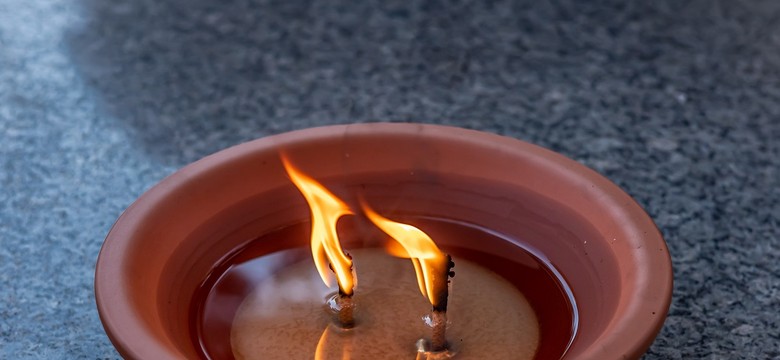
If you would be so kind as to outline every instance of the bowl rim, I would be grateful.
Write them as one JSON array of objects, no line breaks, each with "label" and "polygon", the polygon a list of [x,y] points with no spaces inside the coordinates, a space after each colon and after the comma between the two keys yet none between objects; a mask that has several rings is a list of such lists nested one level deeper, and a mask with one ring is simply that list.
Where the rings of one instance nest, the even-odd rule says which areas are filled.
[{"label": "bowl rim", "polygon": [[[522,153],[569,177],[589,183],[596,199],[610,203],[608,207],[621,217],[621,225],[638,234],[633,245],[660,250],[660,255],[654,251],[639,251],[632,253],[634,267],[627,276],[638,285],[627,304],[623,304],[624,312],[621,317],[613,320],[598,340],[600,346],[591,346],[578,357],[583,359],[638,358],[648,349],[661,329],[671,302],[673,283],[672,263],[668,248],[660,232],[652,220],[636,201],[618,186],[588,167],[551,150],[516,139],[495,134],[450,126],[410,123],[364,123],[360,124],[334,125],[304,129],[261,138],[234,146],[205,157],[188,165],[168,176],[143,194],[121,214],[107,235],[97,260],[95,276],[95,297],[100,319],[109,338],[119,352],[126,358],[148,358],[148,354],[155,354],[156,359],[182,357],[147,332],[146,326],[132,314],[135,306],[129,300],[129,287],[121,280],[131,275],[125,272],[126,255],[132,246],[133,229],[145,221],[144,212],[170,199],[166,198],[172,189],[192,181],[200,175],[213,171],[225,162],[231,162],[259,151],[279,149],[288,145],[315,139],[329,139],[338,141],[347,134],[388,133],[477,142],[485,146]],[[649,310],[655,315],[647,321]]]}]

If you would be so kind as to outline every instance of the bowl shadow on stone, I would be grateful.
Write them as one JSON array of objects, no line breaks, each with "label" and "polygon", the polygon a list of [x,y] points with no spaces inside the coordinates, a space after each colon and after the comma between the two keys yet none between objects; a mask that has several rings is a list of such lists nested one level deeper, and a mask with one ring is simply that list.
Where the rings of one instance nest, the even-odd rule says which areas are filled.
[{"label": "bowl shadow on stone", "polygon": [[[302,23],[307,12],[303,5],[292,1],[289,5],[265,6],[243,2],[217,3],[206,1],[105,1],[82,0],[80,4],[88,20],[84,25],[68,34],[66,43],[77,70],[97,92],[104,108],[116,118],[142,149],[161,162],[181,166],[230,145],[267,135],[317,124],[341,123],[353,120],[348,97],[332,98],[326,103],[310,96],[327,67],[308,62],[298,42],[284,39],[305,38],[304,26],[293,27],[280,22]],[[268,28],[280,30],[270,33],[263,32]],[[323,93],[339,94],[327,88]],[[309,74],[308,80],[301,74]]]}]

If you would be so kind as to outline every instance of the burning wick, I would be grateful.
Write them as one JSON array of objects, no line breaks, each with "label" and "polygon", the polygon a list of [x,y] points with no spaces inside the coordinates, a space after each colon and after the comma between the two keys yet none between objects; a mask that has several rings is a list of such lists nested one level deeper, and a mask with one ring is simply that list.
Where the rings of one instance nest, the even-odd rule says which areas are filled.
[{"label": "burning wick", "polygon": [[352,258],[344,252],[339,241],[336,226],[337,221],[341,216],[354,214],[347,205],[315,180],[295,168],[283,155],[281,159],[289,177],[305,198],[310,208],[311,216],[311,249],[316,268],[324,283],[330,287],[333,281],[328,268],[335,274],[339,290],[337,295],[332,299],[331,308],[336,311],[339,324],[344,328],[350,328],[354,326],[354,303],[352,298],[356,280],[353,270]]},{"label": "burning wick", "polygon": [[410,258],[414,266],[420,291],[432,303],[432,312],[430,318],[430,325],[432,329],[432,334],[430,348],[430,352],[441,352],[447,350],[446,332],[447,320],[446,316],[450,278],[454,276],[452,269],[454,264],[450,256],[441,252],[431,238],[421,230],[413,226],[393,221],[379,215],[364,202],[361,204],[367,217],[378,227],[396,241],[388,243],[388,251],[392,254],[399,257]]},{"label": "burning wick", "polygon": [[[334,295],[328,302],[330,309],[336,313],[339,324],[345,329],[354,327],[354,311],[355,305],[353,299],[353,293],[346,293],[339,282],[339,289],[338,294]],[[348,253],[347,255],[351,260],[351,257]]]},{"label": "burning wick", "polygon": [[432,336],[431,343],[431,351],[436,352],[444,351],[447,348],[446,335],[447,315],[446,315],[448,300],[450,278],[454,276],[454,271],[452,270],[454,263],[449,255],[446,255],[446,265],[440,269],[445,271],[438,277],[447,279],[446,283],[442,286],[443,290],[438,293],[438,301],[432,303],[433,307],[431,315]]}]

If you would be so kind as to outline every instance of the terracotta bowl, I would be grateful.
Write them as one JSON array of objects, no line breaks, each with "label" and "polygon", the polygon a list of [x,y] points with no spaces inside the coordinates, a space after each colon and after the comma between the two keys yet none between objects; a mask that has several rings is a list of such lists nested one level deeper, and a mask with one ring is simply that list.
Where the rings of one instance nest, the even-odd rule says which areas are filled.
[{"label": "terracotta bowl", "polygon": [[195,292],[212,269],[229,254],[257,235],[308,218],[307,208],[286,177],[278,155],[283,151],[297,166],[341,196],[356,186],[374,195],[373,204],[378,207],[469,222],[519,239],[522,246],[548,261],[570,287],[578,316],[575,338],[559,351],[565,359],[637,359],[646,351],[661,328],[671,300],[672,270],[667,246],[652,220],[632,198],[600,174],[556,153],[515,139],[470,130],[433,125],[376,123],[314,128],[272,136],[235,146],[188,165],[145,193],[120,216],[105,241],[96,265],[95,291],[99,314],[109,338],[124,357],[131,359],[175,359],[200,357],[193,339],[190,310]]}]

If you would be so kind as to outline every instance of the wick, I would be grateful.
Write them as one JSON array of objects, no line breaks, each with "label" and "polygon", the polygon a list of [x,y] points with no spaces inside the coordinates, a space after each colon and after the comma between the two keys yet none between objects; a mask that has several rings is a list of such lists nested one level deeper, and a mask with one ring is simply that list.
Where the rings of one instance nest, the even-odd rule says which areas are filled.
[{"label": "wick", "polygon": [[447,319],[447,314],[446,316],[448,301],[450,280],[454,275],[453,267],[455,266],[450,255],[447,255],[447,264],[444,268],[444,278],[446,279],[446,283],[442,286],[439,287],[439,291],[436,297],[437,301],[433,308],[431,319],[432,332],[431,347],[431,352],[441,352],[447,349],[446,333]]},{"label": "wick", "polygon": [[438,311],[434,310],[431,317],[432,327],[431,352],[439,352],[443,351],[447,349],[446,333],[447,317],[446,312],[442,311]]},{"label": "wick", "polygon": [[[343,289],[341,282],[338,285],[338,294],[334,295],[329,301],[331,310],[336,313],[336,317],[339,325],[344,329],[350,329],[355,326],[354,317],[354,311],[355,305],[353,299],[353,293],[348,293]],[[335,270],[332,263],[329,263],[329,267],[335,274]],[[344,254],[352,261],[352,256],[348,253]],[[350,271],[353,271],[353,265],[350,265]],[[354,278],[354,273],[351,274]]]},{"label": "wick", "polygon": [[337,314],[338,321],[342,328],[348,329],[354,327],[354,310],[355,306],[352,295],[348,295],[339,290],[339,294],[336,296]]}]

